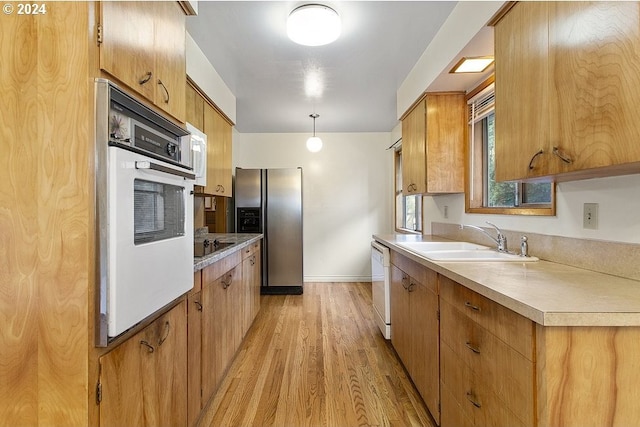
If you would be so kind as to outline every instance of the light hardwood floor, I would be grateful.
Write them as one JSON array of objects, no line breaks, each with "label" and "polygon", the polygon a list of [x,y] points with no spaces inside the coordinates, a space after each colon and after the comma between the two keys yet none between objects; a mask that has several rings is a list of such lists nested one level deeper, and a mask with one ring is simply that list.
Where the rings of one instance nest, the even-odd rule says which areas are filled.
[{"label": "light hardwood floor", "polygon": [[373,319],[370,283],[305,283],[304,295],[300,296],[263,296],[261,310],[220,387],[200,421],[199,426],[274,426],[278,427],[319,426],[435,426],[424,404],[400,363],[390,343],[384,340]]}]

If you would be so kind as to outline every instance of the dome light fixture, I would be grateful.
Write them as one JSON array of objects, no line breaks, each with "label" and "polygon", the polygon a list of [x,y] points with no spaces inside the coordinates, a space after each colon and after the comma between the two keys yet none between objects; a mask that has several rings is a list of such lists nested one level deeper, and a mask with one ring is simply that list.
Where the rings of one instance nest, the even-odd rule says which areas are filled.
[{"label": "dome light fixture", "polygon": [[290,14],[287,21],[287,35],[293,41],[299,44],[309,46],[319,46],[328,44],[334,41],[340,36],[341,30],[341,21],[337,12],[330,7],[320,4],[305,4],[294,9]]},{"label": "dome light fixture", "polygon": [[315,135],[315,121],[320,115],[315,113],[308,116],[313,119],[313,136],[308,138],[306,144],[308,150],[313,153],[319,152],[322,148],[323,144],[321,139]]}]

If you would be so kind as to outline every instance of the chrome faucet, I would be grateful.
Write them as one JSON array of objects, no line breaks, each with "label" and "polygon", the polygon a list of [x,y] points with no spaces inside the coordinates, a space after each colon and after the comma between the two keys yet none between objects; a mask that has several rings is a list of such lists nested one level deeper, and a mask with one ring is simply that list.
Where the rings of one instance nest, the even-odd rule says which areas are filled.
[{"label": "chrome faucet", "polygon": [[496,243],[498,252],[508,252],[507,243],[507,238],[497,226],[491,222],[487,221],[486,223],[490,225],[496,229],[497,233],[497,237],[494,237],[482,228],[474,225],[467,225],[461,224],[459,229],[469,228],[476,229],[484,234]]}]

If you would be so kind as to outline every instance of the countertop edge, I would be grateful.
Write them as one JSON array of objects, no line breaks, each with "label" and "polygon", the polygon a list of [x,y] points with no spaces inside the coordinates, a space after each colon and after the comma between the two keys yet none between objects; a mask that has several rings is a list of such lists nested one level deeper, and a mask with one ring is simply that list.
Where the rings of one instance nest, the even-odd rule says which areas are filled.
[{"label": "countertop edge", "polygon": [[[451,270],[457,265],[470,263],[438,263],[421,256],[397,244],[397,235],[379,235],[373,234],[373,239],[408,258],[466,287],[491,300],[502,305],[542,326],[575,327],[595,327],[640,326],[640,306],[637,312],[593,311],[546,311],[538,309],[524,300],[511,297],[490,286],[478,282],[472,278]],[[565,266],[548,261],[540,260],[535,264],[566,267],[567,272],[573,269],[589,274],[609,276],[603,273],[590,272],[576,267]],[[414,237],[409,239],[420,241],[450,241],[449,239],[433,236],[424,235]],[[496,268],[507,263],[492,263]],[[631,279],[627,279],[630,284],[638,283]],[[492,268],[488,263],[484,263],[488,268]]]}]

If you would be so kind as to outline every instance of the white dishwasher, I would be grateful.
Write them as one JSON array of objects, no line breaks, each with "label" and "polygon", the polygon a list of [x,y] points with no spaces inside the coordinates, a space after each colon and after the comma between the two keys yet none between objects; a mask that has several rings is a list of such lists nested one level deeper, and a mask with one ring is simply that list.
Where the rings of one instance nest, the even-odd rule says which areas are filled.
[{"label": "white dishwasher", "polygon": [[372,296],[375,320],[385,339],[390,339],[391,330],[390,309],[390,256],[389,249],[375,241],[371,241],[371,248],[372,287]]}]

